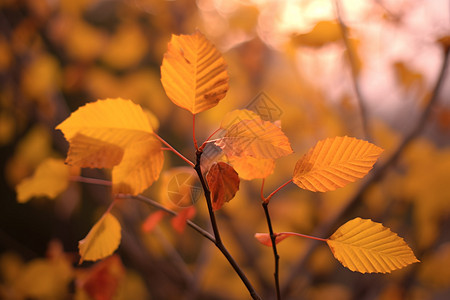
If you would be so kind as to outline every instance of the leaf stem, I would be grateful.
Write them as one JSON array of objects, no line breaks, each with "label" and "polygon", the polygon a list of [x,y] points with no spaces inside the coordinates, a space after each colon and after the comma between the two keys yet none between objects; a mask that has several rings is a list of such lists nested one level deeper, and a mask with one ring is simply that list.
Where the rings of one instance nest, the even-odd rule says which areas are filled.
[{"label": "leaf stem", "polygon": [[197,115],[193,114],[193,141],[195,149],[198,150],[198,146],[195,133],[195,116]]},{"label": "leaf stem", "polygon": [[269,203],[268,201],[263,201],[262,204],[264,211],[270,235],[270,239],[271,239],[274,258],[274,278],[277,297],[278,300],[282,299],[281,298],[279,279],[279,260],[280,258],[278,254],[276,243],[276,238],[277,234],[274,233],[272,225],[268,207]]},{"label": "leaf stem", "polygon": [[194,163],[193,163],[188,159],[185,157],[174,148],[167,142],[157,134],[154,132],[153,131],[153,135],[160,141],[170,149],[168,150],[170,150],[182,159],[191,166],[194,167]]},{"label": "leaf stem", "polygon": [[199,148],[198,150],[202,151],[205,147],[207,143],[211,142],[210,140],[216,133],[220,131],[221,128],[217,128],[214,132],[209,135],[208,137]]},{"label": "leaf stem", "polygon": [[313,236],[307,235],[294,232],[279,232],[281,233],[277,233],[276,236],[281,235],[297,236],[310,239],[319,241],[326,242],[329,240],[327,239],[320,238]]},{"label": "leaf stem", "polygon": [[245,274],[233,257],[228,251],[221,239],[220,234],[214,212],[212,207],[211,194],[203,175],[201,171],[201,157],[203,153],[201,149],[197,149],[196,154],[196,163],[194,167],[195,171],[196,171],[202,186],[206,200],[212,228],[214,234],[215,240],[214,244],[222,253],[228,261],[242,281],[251,295],[252,299],[257,300],[261,299],[250,282]]},{"label": "leaf stem", "polygon": [[[288,184],[292,182],[292,179],[290,179],[275,190],[270,194],[269,195],[268,197],[264,198],[263,197],[263,201],[268,203],[273,196],[283,188],[288,185]],[[261,194],[262,196],[262,192],[261,190]]]}]

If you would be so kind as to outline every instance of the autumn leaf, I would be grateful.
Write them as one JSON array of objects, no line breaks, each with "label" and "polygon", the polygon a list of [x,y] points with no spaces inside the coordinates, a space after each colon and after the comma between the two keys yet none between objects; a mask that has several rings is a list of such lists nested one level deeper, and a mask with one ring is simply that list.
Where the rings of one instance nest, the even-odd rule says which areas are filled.
[{"label": "autumn leaf", "polygon": [[[269,233],[255,233],[254,237],[262,244],[269,247],[272,247],[272,242]],[[275,241],[276,244],[280,243],[281,241],[291,236],[292,236],[292,234],[286,233],[279,233],[281,234],[276,234]]]},{"label": "autumn leaf", "polygon": [[389,229],[380,224],[367,219],[355,218],[341,226],[327,241],[328,244],[335,257],[346,267],[353,271],[357,271],[363,273],[389,273],[393,270],[399,269],[416,262],[419,262],[412,251],[403,239]]},{"label": "autumn leaf", "polygon": [[161,210],[159,210],[155,212],[150,214],[144,221],[141,226],[142,231],[148,233],[150,233],[158,224],[167,213]]},{"label": "autumn leaf", "polygon": [[84,239],[79,242],[80,263],[84,261],[95,261],[106,257],[112,254],[119,246],[121,238],[121,227],[119,222],[110,212],[104,214],[100,220],[95,224]]},{"label": "autumn leaf", "polygon": [[227,129],[231,126],[243,120],[249,120],[260,119],[260,116],[256,113],[250,110],[245,109],[241,109],[239,110],[234,110],[230,112],[227,113],[223,118],[219,127],[223,129]]},{"label": "autumn leaf", "polygon": [[100,100],[81,107],[62,123],[57,126],[64,134],[70,145],[66,161],[70,165],[93,168],[112,168],[112,187],[113,193],[123,193],[138,194],[150,186],[158,178],[162,168],[164,159],[160,143],[153,135],[153,130],[150,123],[152,118],[150,113],[143,111],[141,107],[129,100],[117,99]]},{"label": "autumn leaf", "polygon": [[229,202],[235,195],[239,189],[239,185],[240,181],[237,172],[229,165],[223,162],[219,162],[212,165],[206,176],[206,178],[211,194],[213,210],[218,210],[223,206],[225,202]]},{"label": "autumn leaf", "polygon": [[179,233],[183,233],[185,229],[187,224],[187,220],[191,219],[195,216],[196,212],[195,206],[189,206],[189,207],[182,209],[176,216],[171,219],[171,224],[174,229]]},{"label": "autumn leaf", "polygon": [[189,35],[173,35],[166,52],[161,66],[161,81],[168,97],[175,104],[189,111],[194,114],[207,110],[217,105],[220,100],[224,98],[228,89],[228,82],[229,78],[226,70],[227,66],[225,61],[220,52],[205,37],[205,36],[197,30],[195,34]]},{"label": "autumn leaf", "polygon": [[215,144],[221,148],[227,156],[251,156],[255,158],[268,158],[275,159],[293,153],[288,139],[279,127],[268,121],[264,121],[257,117],[253,119],[244,119],[234,123],[226,129],[226,132],[224,136],[216,141]]},{"label": "autumn leaf", "polygon": [[66,189],[68,185],[70,172],[69,171],[69,167],[60,159],[48,158],[39,165],[35,171],[32,177],[24,179],[21,183],[16,186],[17,197],[17,201],[21,203],[25,203],[33,197],[37,197],[44,196],[52,199],[56,197]]},{"label": "autumn leaf", "polygon": [[100,261],[90,268],[79,273],[76,283],[77,287],[82,289],[86,294],[90,296],[90,299],[101,300],[109,300],[114,299],[114,297],[117,293],[121,282],[124,280],[126,271],[119,256],[114,255],[104,260]]},{"label": "autumn leaf", "polygon": [[332,138],[320,141],[303,156],[296,164],[293,176],[293,182],[300,187],[312,191],[318,191],[323,192],[328,191],[332,191],[365,176],[371,169],[373,165],[383,150],[369,142],[345,136]]}]

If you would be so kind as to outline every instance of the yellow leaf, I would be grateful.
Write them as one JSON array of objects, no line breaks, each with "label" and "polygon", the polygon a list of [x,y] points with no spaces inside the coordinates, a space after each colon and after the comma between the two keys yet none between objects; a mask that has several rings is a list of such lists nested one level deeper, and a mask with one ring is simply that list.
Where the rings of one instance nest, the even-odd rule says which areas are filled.
[{"label": "yellow leaf", "polygon": [[229,156],[228,158],[230,163],[234,168],[239,175],[239,177],[245,180],[252,180],[258,178],[265,178],[272,174],[275,167],[275,160],[268,158],[264,159],[260,159],[249,156]]},{"label": "yellow leaf", "polygon": [[333,21],[319,21],[310,32],[303,34],[299,34],[292,37],[291,40],[294,45],[304,46],[318,48],[330,43],[340,40],[342,36],[340,31],[339,24]]},{"label": "yellow leaf", "polygon": [[75,135],[80,133],[88,137],[96,139],[122,147],[126,147],[131,141],[139,140],[143,137],[153,132],[147,116],[139,105],[133,103],[132,101],[118,98],[114,99],[99,100],[81,107],[68,118],[55,128],[63,132],[65,137],[69,142]]},{"label": "yellow leaf", "polygon": [[194,114],[207,110],[217,105],[220,100],[224,98],[228,89],[228,82],[229,78],[226,69],[227,65],[220,52],[216,49],[214,45],[207,40],[203,34],[198,31],[191,35],[173,35],[166,52],[161,66],[161,81],[167,95],[172,102]]},{"label": "yellow leaf", "polygon": [[288,139],[279,127],[270,122],[261,120],[259,117],[255,119],[240,120],[229,127],[224,137],[214,143],[221,148],[222,148],[227,156],[251,156],[255,158],[268,158],[275,159],[293,153]]},{"label": "yellow leaf", "polygon": [[112,175],[113,189],[113,193],[129,193],[135,195],[143,191],[151,185],[158,179],[163,166],[164,158],[160,143],[154,136],[149,136],[143,140],[135,142],[127,148],[120,164],[113,168]]},{"label": "yellow leaf", "polygon": [[33,197],[44,196],[51,198],[55,198],[57,196],[67,188],[69,179],[69,168],[62,160],[50,158],[42,162],[35,171],[32,177],[24,179],[21,183],[16,186],[17,198],[18,202],[25,203]]},{"label": "yellow leaf", "polygon": [[117,98],[97,101],[86,105],[80,108],[61,124],[57,126],[64,134],[70,145],[66,161],[69,164],[81,167],[100,168],[113,168],[112,179],[114,193],[125,193],[138,194],[151,185],[158,177],[163,165],[164,158],[160,143],[153,135],[153,130],[150,124],[152,116],[149,112],[143,111],[141,107],[128,100]]},{"label": "yellow leaf", "polygon": [[79,242],[80,264],[84,261],[95,261],[106,257],[112,254],[119,246],[121,237],[121,226],[117,219],[111,213],[105,213],[102,217],[92,228],[84,239]]},{"label": "yellow leaf", "polygon": [[332,138],[320,141],[303,156],[296,164],[293,176],[293,182],[300,187],[312,191],[318,191],[322,192],[331,191],[344,186],[351,182],[363,177],[369,172],[379,156],[384,150],[368,142],[345,136]]},{"label": "yellow leaf", "polygon": [[389,273],[393,270],[400,269],[412,263],[419,262],[412,251],[403,239],[389,229],[380,224],[367,219],[355,218],[340,227],[327,241],[328,244],[335,257],[346,267],[353,271],[357,271],[363,273]]}]

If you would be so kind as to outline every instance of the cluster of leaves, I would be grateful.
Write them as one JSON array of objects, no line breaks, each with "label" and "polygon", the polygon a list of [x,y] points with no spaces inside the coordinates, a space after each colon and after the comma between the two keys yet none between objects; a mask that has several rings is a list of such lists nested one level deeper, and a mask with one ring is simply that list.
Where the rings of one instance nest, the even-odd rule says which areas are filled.
[{"label": "cluster of leaves", "polygon": [[[213,214],[234,197],[239,188],[239,174],[233,167],[233,161],[238,162],[235,166],[254,178],[264,178],[272,172],[274,160],[292,153],[289,140],[275,123],[263,120],[257,115],[244,110],[235,111],[225,117],[220,126],[225,132],[223,136],[213,141],[221,149],[231,164],[221,161],[215,162],[204,172],[200,167],[203,150],[211,140],[206,140],[199,148],[194,134],[194,142],[197,152],[197,160],[195,165],[179,153],[154,131],[151,124],[154,116],[129,100],[117,99],[100,100],[81,107],[57,127],[71,144],[65,162],[73,167],[90,168],[112,168],[112,193],[115,198],[126,195],[136,196],[154,183],[158,178],[162,169],[164,159],[162,143],[197,170],[205,192],[214,231],[214,242],[222,247]],[[217,50],[198,30],[194,35],[173,36],[161,66],[162,82],[169,98],[177,105],[191,112],[195,121],[195,115],[216,105],[225,95],[228,88],[228,78],[225,61]],[[347,137],[337,137],[320,141],[296,163],[291,181],[303,189],[322,192],[331,191],[344,186],[366,175],[383,150],[369,142]],[[343,225],[326,241],[336,258],[345,266],[354,271],[386,273],[417,261],[413,253],[401,238],[380,224],[358,218]],[[110,213],[113,203],[79,244],[80,262],[87,260],[95,261],[111,255],[119,246],[121,235],[121,223]],[[32,179],[22,182],[18,187],[19,199],[25,200],[42,192],[43,181],[60,181],[62,184],[52,184],[52,191],[45,193],[51,197],[65,189],[64,182],[68,180],[68,171],[55,161],[50,162],[38,169]],[[274,234],[269,221],[270,234],[255,234],[259,241],[276,249],[276,244],[285,238],[296,234],[280,233]],[[261,195],[263,205],[267,205],[278,189],[265,198]],[[206,173],[206,184],[202,173]]]},{"label": "cluster of leaves", "polygon": [[[188,1],[146,1],[127,2],[69,1],[6,1],[0,5],[3,21],[0,26],[4,34],[0,39],[0,82],[1,86],[0,139],[4,179],[12,186],[24,181],[17,189],[19,202],[27,202],[31,196],[56,198],[55,202],[34,201],[17,206],[9,189],[1,185],[3,195],[0,245],[29,259],[37,255],[26,251],[27,246],[40,254],[49,234],[63,240],[66,249],[76,248],[76,241],[87,233],[94,220],[101,225],[116,220],[124,235],[120,253],[127,265],[136,268],[156,298],[179,298],[180,293],[204,295],[206,299],[220,298],[217,294],[224,290],[234,298],[244,298],[241,284],[219,253],[209,252],[196,232],[183,230],[190,223],[205,224],[207,215],[201,202],[186,208],[185,197],[180,198],[182,209],[166,198],[171,179],[179,172],[196,175],[192,168],[172,168],[180,161],[177,157],[165,155],[160,177],[144,195],[158,200],[153,209],[137,202],[114,200],[114,208],[101,217],[93,206],[103,205],[110,199],[103,189],[72,182],[77,181],[109,185],[113,183],[79,176],[104,177],[100,171],[65,166],[58,152],[65,154],[65,145],[53,132],[54,126],[72,110],[83,104],[84,99],[102,99],[120,97],[138,103],[149,117],[152,130],[158,132],[158,121],[146,113],[149,108],[157,117],[162,126],[158,133],[168,137],[179,150],[191,159],[187,130],[192,120],[168,102],[154,67],[159,64],[171,32],[189,32],[197,25],[223,49],[228,49],[226,56],[232,74],[227,98],[205,114],[197,114],[197,136],[203,136],[222,119],[220,132],[224,134],[236,117],[224,118],[225,112],[240,106],[263,87],[283,110],[283,129],[296,152],[303,153],[317,141],[329,136],[361,136],[352,94],[343,95],[340,103],[330,107],[323,85],[306,73],[312,68],[301,57],[267,48],[255,35],[258,16],[264,18],[263,7],[247,3],[216,13],[203,0],[201,9]],[[379,284],[372,284],[371,277],[355,276],[335,263],[326,243],[311,252],[312,243],[305,239],[288,239],[279,245],[282,295],[297,293],[312,299],[359,297],[365,293],[376,293],[380,298],[399,299],[408,297],[425,298],[448,288],[448,235],[445,230],[450,212],[448,204],[448,154],[446,138],[449,126],[448,109],[443,101],[434,106],[428,138],[412,142],[377,182],[368,177],[369,185],[352,184],[330,193],[311,193],[287,187],[273,199],[270,213],[278,232],[273,234],[275,241],[304,232],[331,240],[335,232],[345,233],[346,225],[335,231],[338,226],[356,215],[384,223],[407,239],[423,262],[391,276],[377,277]],[[276,159],[234,155],[245,149],[254,136],[250,134],[231,148],[228,141],[210,138],[202,156],[203,175],[218,202],[213,202],[213,210],[219,210],[218,219],[223,239],[242,264],[252,282],[263,296],[272,295],[271,253],[250,238],[254,233],[267,231],[267,226],[256,201],[260,180],[274,174],[265,183],[266,189],[276,189],[279,178],[290,178],[298,159],[297,154]],[[351,49],[357,75],[368,70],[367,40],[372,37],[361,33],[353,22],[347,47],[343,47],[338,20],[322,20],[310,30],[292,36],[288,50],[313,56],[313,69],[320,69],[321,56],[332,50]],[[414,60],[403,56],[389,65],[397,79],[398,95],[410,108],[416,91],[422,108],[434,92],[428,86],[430,82],[420,66],[420,54]],[[10,291],[19,297],[49,298],[46,290],[27,295],[24,288],[47,272],[57,272],[59,264],[52,264],[36,272],[6,263],[18,261],[7,252],[1,259],[0,296]],[[381,167],[402,141],[402,136],[385,125],[372,123],[372,140],[387,150],[381,160]],[[384,10],[377,2],[369,20],[380,19],[382,26],[395,29],[399,38],[410,29],[401,19],[409,13],[396,14],[396,10]],[[124,155],[138,157],[126,147],[114,147],[105,143],[102,147],[115,158],[110,161],[116,180]],[[73,276],[58,275],[44,277],[55,284],[46,289],[62,296]],[[223,146],[221,160],[207,160],[207,153],[213,147]],[[236,47],[228,43],[236,32],[241,39],[243,32],[252,39]],[[225,31],[201,22],[220,19],[231,27]],[[179,252],[190,271],[183,273],[182,264],[166,263],[179,261],[173,253]],[[242,120],[253,119],[254,110],[236,112]],[[294,75],[282,64],[287,57],[289,65],[301,65]],[[129,227],[130,220],[152,234],[144,234]],[[124,180],[114,187],[129,192],[133,188]],[[129,235],[142,239],[141,248],[129,241]],[[273,246],[270,234],[263,233],[260,239]],[[22,276],[29,278],[20,289],[15,281]],[[217,170],[216,179],[207,179],[207,170]],[[79,141],[91,146],[88,138],[80,135]],[[241,180],[230,180],[233,168]],[[219,180],[223,180],[230,189],[221,190]],[[243,123],[233,128],[239,130],[248,125]],[[267,58],[287,55],[275,61]],[[234,200],[222,206],[234,193]],[[121,241],[119,229],[114,241]],[[156,270],[157,277],[144,270]],[[232,143],[235,137],[232,132],[228,139]],[[132,293],[139,299],[137,287]],[[93,161],[105,158],[99,154]],[[190,281],[190,272],[197,279]],[[181,191],[185,195],[193,191]]]}]

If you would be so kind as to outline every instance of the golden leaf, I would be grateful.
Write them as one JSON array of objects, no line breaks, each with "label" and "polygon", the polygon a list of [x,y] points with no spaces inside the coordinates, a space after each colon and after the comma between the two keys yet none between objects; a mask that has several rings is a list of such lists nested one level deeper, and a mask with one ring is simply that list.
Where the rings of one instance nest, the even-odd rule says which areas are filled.
[{"label": "golden leaf", "polygon": [[340,261],[343,265],[353,271],[357,271],[363,273],[389,273],[393,270],[400,269],[412,263],[419,262],[412,251],[403,239],[389,229],[380,224],[367,219],[355,218],[341,226],[327,241],[328,244],[336,259]]},{"label": "golden leaf", "polygon": [[17,197],[17,201],[21,203],[25,203],[33,197],[44,196],[50,198],[54,198],[64,191],[67,188],[69,179],[69,168],[62,160],[50,158],[42,162],[37,168],[32,177],[24,179],[21,183],[16,186]]},{"label": "golden leaf", "polygon": [[87,104],[76,111],[56,128],[63,132],[70,145],[66,163],[80,167],[101,168],[113,168],[112,175],[113,192],[137,194],[149,187],[158,177],[163,165],[164,158],[160,143],[153,135],[153,130],[151,126],[151,114],[142,110],[142,108],[131,101],[119,98],[113,99],[100,100],[94,103]]},{"label": "golden leaf", "polygon": [[153,136],[148,136],[143,140],[134,142],[126,149],[122,160],[119,165],[115,166],[112,171],[113,193],[129,193],[135,195],[143,191],[150,186],[158,179],[164,163],[164,156],[162,151],[160,142]]},{"label": "golden leaf", "polygon": [[365,176],[371,169],[378,157],[384,150],[368,142],[345,136],[332,138],[320,141],[303,156],[296,164],[293,176],[293,182],[300,187],[312,191],[318,191],[322,192],[334,190]]},{"label": "golden leaf", "polygon": [[229,78],[226,69],[227,65],[220,52],[207,40],[203,34],[198,31],[191,35],[173,35],[166,52],[161,66],[161,81],[168,97],[175,104],[190,111],[193,115],[216,106],[220,100],[224,98],[228,89],[228,82]]},{"label": "golden leaf", "polygon": [[310,32],[304,34],[300,34],[296,35],[291,38],[291,42],[295,45],[311,47],[318,48],[323,46],[329,43],[335,42],[341,39],[342,35],[339,26],[339,24],[333,21],[319,21]]},{"label": "golden leaf", "polygon": [[84,261],[95,261],[106,257],[112,254],[119,246],[121,237],[121,227],[119,222],[110,212],[104,214],[100,220],[95,224],[84,239],[79,242],[80,264]]},{"label": "golden leaf", "polygon": [[223,162],[219,162],[213,164],[207,174],[206,177],[211,194],[213,210],[218,210],[223,206],[225,202],[229,202],[235,195],[239,189],[239,185],[240,181],[237,172],[229,165]]},{"label": "golden leaf", "polygon": [[275,159],[293,153],[288,139],[279,127],[270,122],[261,120],[258,116],[258,118],[241,120],[228,127],[225,136],[214,143],[222,149],[227,156],[251,156],[255,158],[268,158]]}]

